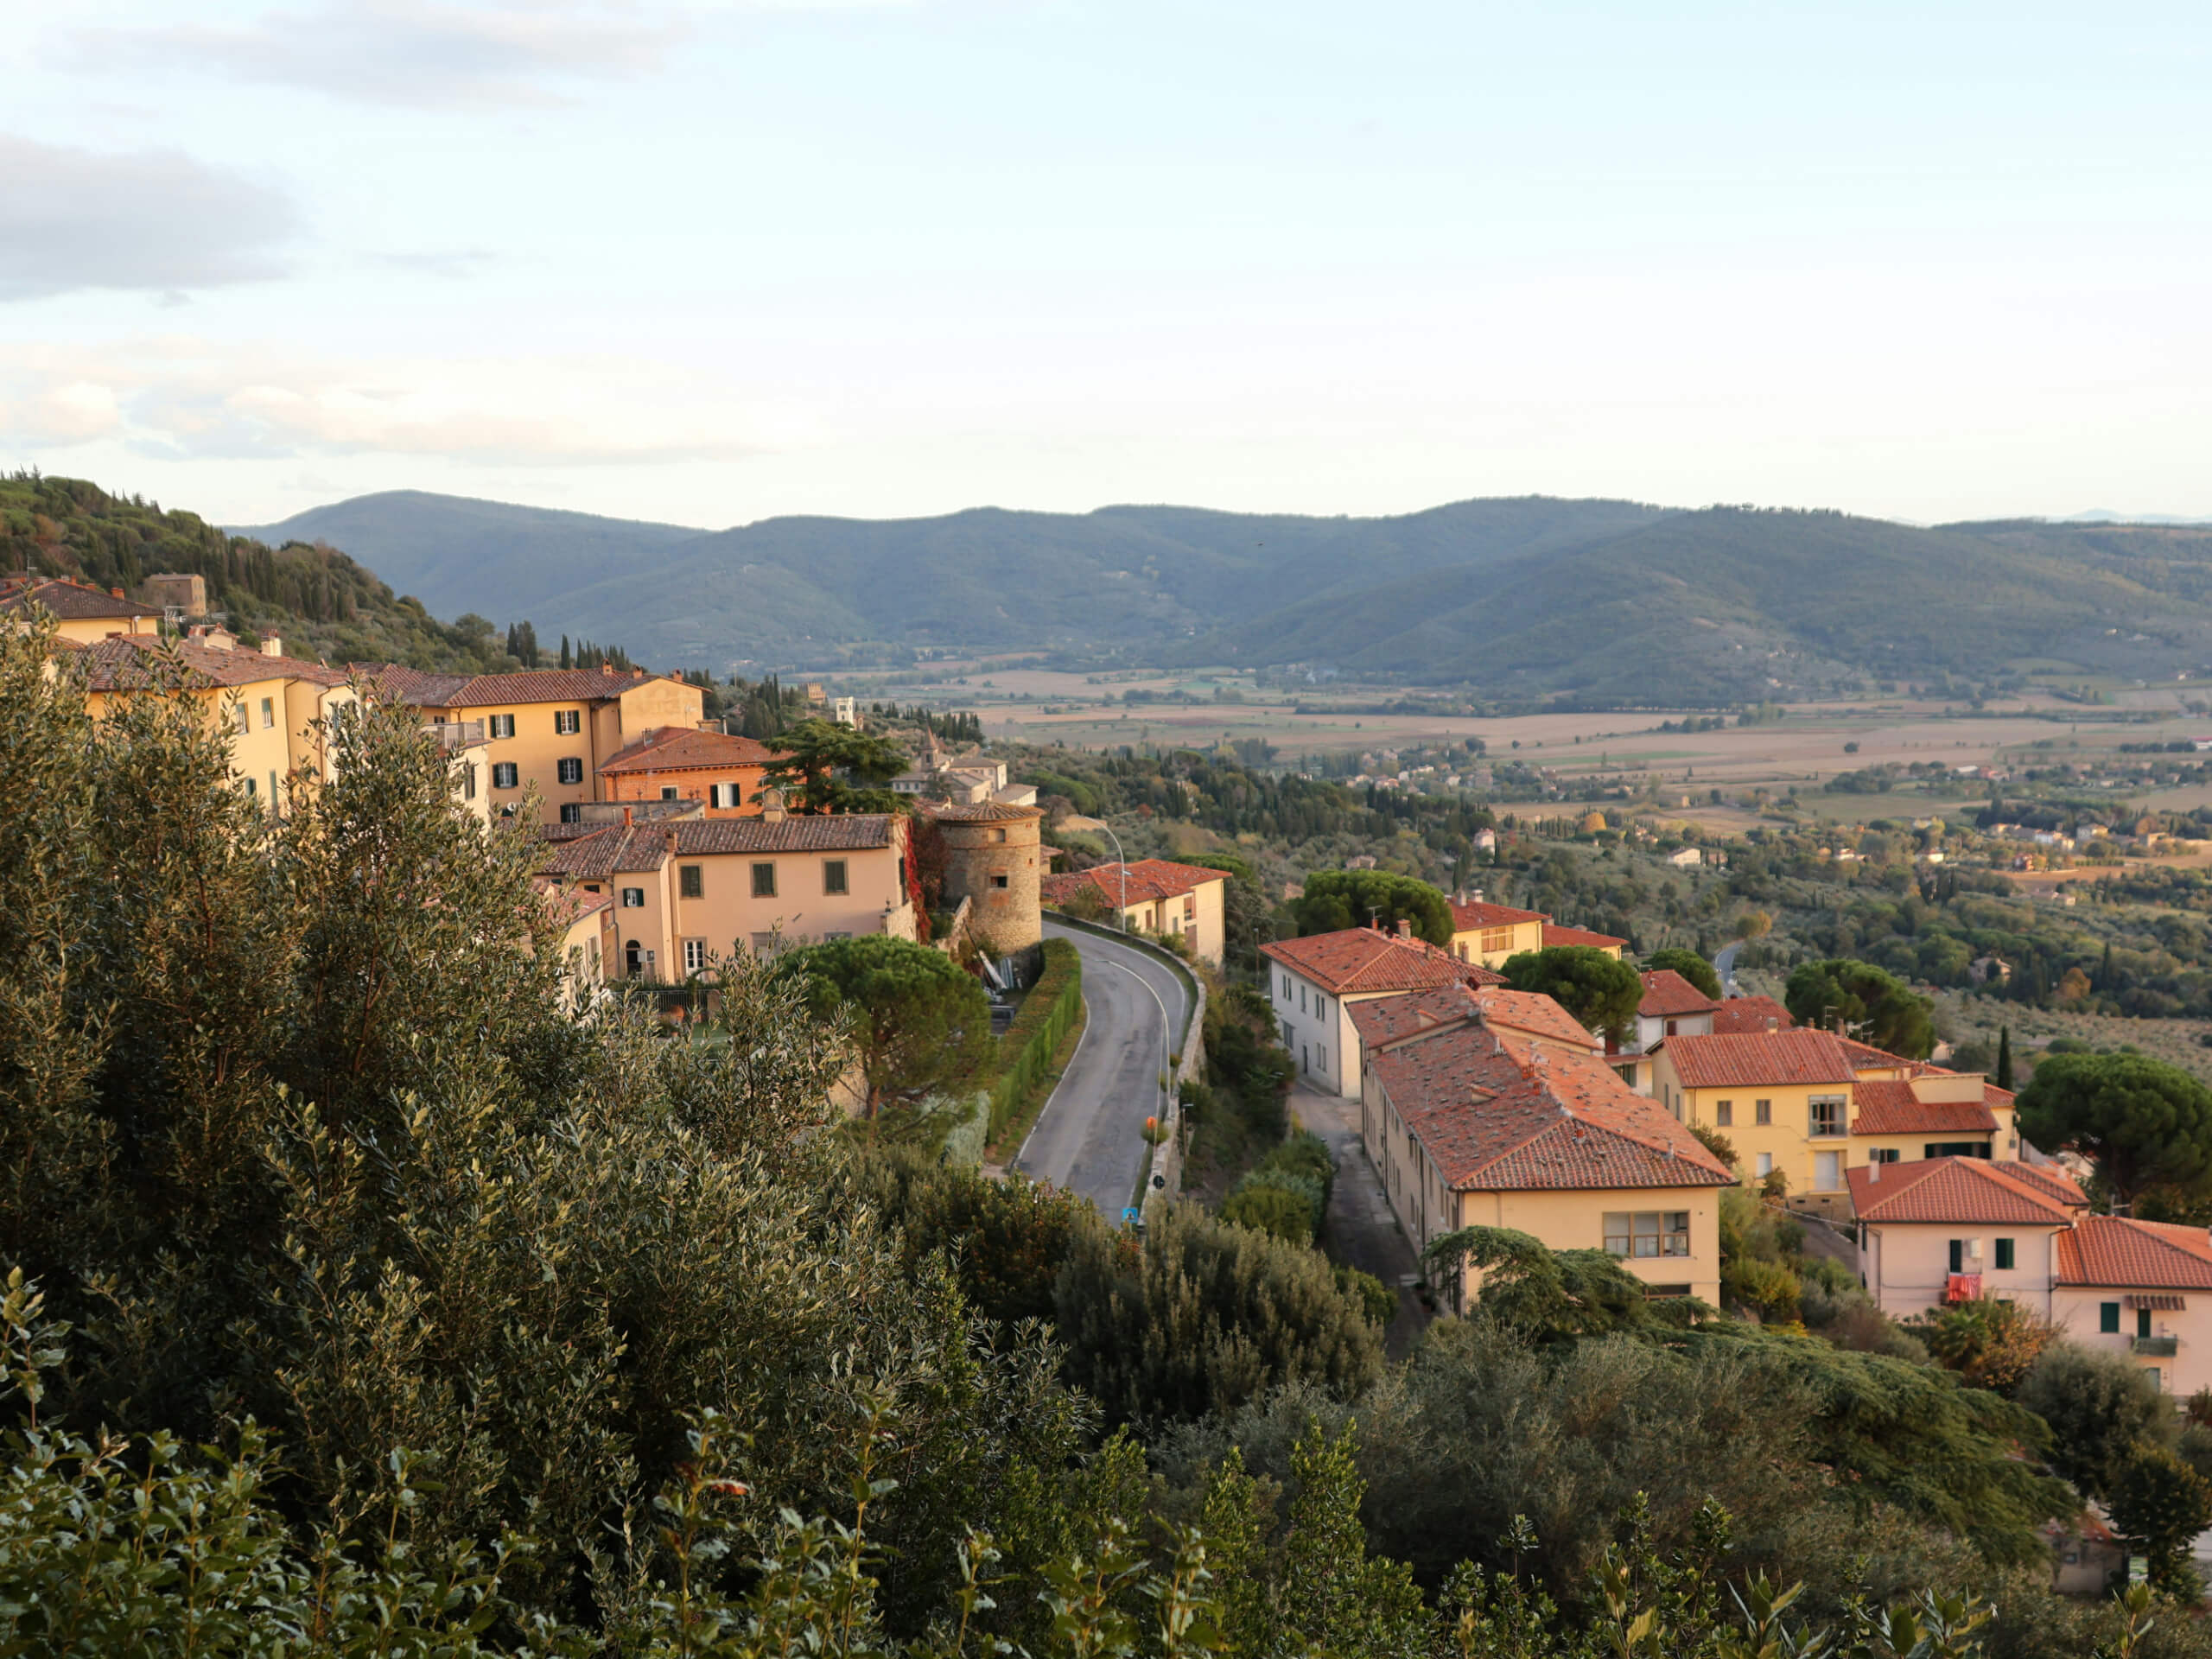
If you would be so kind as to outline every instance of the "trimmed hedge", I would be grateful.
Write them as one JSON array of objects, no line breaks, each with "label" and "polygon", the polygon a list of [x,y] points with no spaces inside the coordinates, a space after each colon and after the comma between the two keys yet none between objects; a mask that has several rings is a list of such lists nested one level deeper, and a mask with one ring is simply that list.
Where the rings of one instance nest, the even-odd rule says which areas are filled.
[{"label": "trimmed hedge", "polygon": [[1043,968],[999,1044],[1000,1069],[991,1090],[987,1140],[995,1144],[1030,1093],[1044,1078],[1082,1007],[1081,959],[1075,946],[1064,939],[1050,938],[1042,944]]}]

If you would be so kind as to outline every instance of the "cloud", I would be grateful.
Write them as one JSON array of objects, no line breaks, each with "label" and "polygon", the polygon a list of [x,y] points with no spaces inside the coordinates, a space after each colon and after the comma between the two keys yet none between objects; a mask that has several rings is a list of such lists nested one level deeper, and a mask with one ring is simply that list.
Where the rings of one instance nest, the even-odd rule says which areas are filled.
[{"label": "cloud", "polygon": [[264,279],[283,274],[279,252],[300,228],[297,212],[284,195],[237,175],[204,165],[173,149],[105,155],[0,133],[0,301],[31,299],[91,289],[149,290],[163,294]]},{"label": "cloud", "polygon": [[522,467],[639,464],[738,459],[763,453],[791,438],[792,423],[755,409],[732,406],[720,381],[690,370],[626,361],[489,359],[353,364],[296,360],[277,353],[242,353],[188,338],[160,337],[102,350],[0,346],[0,440],[32,450],[112,437],[138,454],[167,460],[285,459],[385,454]]},{"label": "cloud", "polygon": [[166,27],[87,29],[77,32],[65,55],[70,67],[84,71],[192,64],[238,80],[299,87],[360,102],[419,108],[465,108],[557,102],[578,82],[630,78],[651,72],[690,31],[681,18],[655,22],[629,6],[554,0],[537,4],[440,4],[423,0],[328,0],[313,10],[272,11],[239,26],[184,23]]}]

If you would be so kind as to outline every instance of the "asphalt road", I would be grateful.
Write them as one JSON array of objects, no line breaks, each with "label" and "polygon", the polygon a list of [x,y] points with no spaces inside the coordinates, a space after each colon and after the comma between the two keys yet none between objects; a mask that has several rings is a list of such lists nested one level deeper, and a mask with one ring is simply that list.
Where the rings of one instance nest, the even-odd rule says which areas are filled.
[{"label": "asphalt road", "polygon": [[1179,1048],[1190,998],[1175,971],[1147,953],[1113,940],[1063,927],[1048,917],[1044,931],[1075,944],[1081,956],[1088,1022],[1077,1052],[1015,1159],[1012,1167],[1088,1198],[1109,1220],[1119,1221],[1150,1150],[1141,1137],[1145,1119],[1159,1109],[1159,1075],[1168,1068],[1166,1054]]},{"label": "asphalt road", "polygon": [[1721,949],[1712,960],[1717,974],[1721,982],[1724,995],[1735,995],[1734,962],[1743,942],[1738,941],[1730,944]]}]

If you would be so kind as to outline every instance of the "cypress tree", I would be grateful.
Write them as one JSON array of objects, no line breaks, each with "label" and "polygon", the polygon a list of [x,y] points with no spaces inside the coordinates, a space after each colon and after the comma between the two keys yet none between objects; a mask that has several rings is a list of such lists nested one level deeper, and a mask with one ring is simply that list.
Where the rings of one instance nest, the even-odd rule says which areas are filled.
[{"label": "cypress tree", "polygon": [[559,660],[559,667],[564,671],[572,667],[571,650],[568,636],[564,632],[561,637]]},{"label": "cypress tree", "polygon": [[1998,1088],[2010,1092],[2013,1088],[2013,1063],[2009,1036],[2009,1024],[2000,1027],[2000,1037],[1995,1067],[1994,1081]]}]

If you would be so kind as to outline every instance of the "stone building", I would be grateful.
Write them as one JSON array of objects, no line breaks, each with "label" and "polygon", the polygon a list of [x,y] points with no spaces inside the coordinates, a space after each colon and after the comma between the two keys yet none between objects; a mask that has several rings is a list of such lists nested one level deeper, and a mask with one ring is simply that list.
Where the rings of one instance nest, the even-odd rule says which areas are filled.
[{"label": "stone building", "polygon": [[971,931],[1001,953],[1026,948],[1041,941],[1040,880],[1043,871],[1041,834],[1042,812],[1039,808],[988,802],[927,804],[922,810],[935,825],[944,860],[943,903],[950,909],[969,899]]}]

